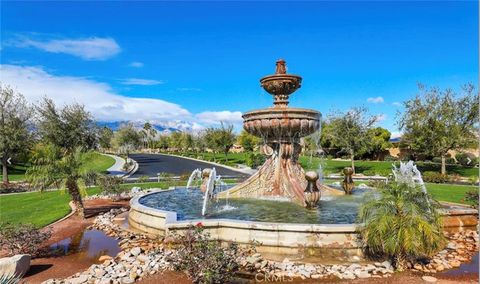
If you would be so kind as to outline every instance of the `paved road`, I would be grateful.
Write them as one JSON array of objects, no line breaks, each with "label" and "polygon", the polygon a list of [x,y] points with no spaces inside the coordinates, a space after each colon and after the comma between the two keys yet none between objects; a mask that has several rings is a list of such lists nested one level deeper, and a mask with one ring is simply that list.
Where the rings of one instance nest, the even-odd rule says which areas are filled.
[{"label": "paved road", "polygon": [[226,168],[199,161],[187,159],[180,157],[158,154],[132,154],[129,156],[139,164],[138,170],[130,177],[135,178],[146,175],[152,177],[156,177],[158,173],[165,172],[170,173],[175,175],[190,174],[194,169],[198,168],[202,169],[215,167],[217,174],[224,176],[233,176],[241,178],[246,178],[248,175]]}]

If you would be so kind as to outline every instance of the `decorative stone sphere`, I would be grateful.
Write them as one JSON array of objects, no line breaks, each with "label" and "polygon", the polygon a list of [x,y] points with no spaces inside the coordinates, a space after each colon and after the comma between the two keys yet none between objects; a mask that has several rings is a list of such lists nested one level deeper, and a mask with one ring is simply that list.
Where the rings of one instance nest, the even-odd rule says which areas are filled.
[{"label": "decorative stone sphere", "polygon": [[202,177],[204,178],[208,178],[210,176],[211,170],[210,168],[206,168],[202,170]]},{"label": "decorative stone sphere", "polygon": [[319,176],[317,172],[313,171],[309,171],[305,173],[305,177],[307,181],[312,182],[314,182],[319,179]]}]

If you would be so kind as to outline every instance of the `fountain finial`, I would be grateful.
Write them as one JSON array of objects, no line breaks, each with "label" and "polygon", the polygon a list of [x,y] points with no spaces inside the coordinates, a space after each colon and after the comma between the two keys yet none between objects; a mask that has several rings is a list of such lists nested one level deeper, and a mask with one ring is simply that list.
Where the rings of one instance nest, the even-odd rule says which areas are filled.
[{"label": "fountain finial", "polygon": [[286,74],[286,61],[283,59],[278,59],[276,62],[276,69],[275,74]]}]

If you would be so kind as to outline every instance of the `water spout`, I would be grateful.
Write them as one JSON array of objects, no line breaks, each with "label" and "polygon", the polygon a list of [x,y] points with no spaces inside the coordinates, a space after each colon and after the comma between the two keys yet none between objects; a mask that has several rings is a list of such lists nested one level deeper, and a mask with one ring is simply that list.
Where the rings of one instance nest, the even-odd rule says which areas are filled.
[{"label": "water spout", "polygon": [[213,169],[211,170],[206,184],[206,188],[204,196],[203,204],[202,209],[202,216],[205,216],[209,200],[214,196],[215,185],[216,177],[216,172],[215,168],[211,168]]},{"label": "water spout", "polygon": [[191,174],[189,178],[187,183],[186,188],[189,189],[191,188],[193,182],[199,180],[201,180],[201,175],[202,171],[201,170],[197,168]]}]

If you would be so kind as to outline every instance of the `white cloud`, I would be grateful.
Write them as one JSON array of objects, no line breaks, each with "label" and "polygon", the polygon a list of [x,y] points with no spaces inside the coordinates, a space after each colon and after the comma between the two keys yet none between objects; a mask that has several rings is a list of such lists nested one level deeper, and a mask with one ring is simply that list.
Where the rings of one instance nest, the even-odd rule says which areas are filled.
[{"label": "white cloud", "polygon": [[128,65],[131,67],[138,68],[142,68],[144,65],[144,63],[136,61],[132,62]]},{"label": "white cloud", "polygon": [[377,97],[371,97],[367,99],[367,102],[372,103],[383,103],[384,101],[383,97],[379,96]]},{"label": "white cloud", "polygon": [[376,120],[375,120],[377,123],[385,121],[387,119],[387,115],[385,114],[380,114],[376,116]]},{"label": "white cloud", "polygon": [[145,79],[133,78],[129,78],[124,80],[121,83],[125,85],[146,85],[144,86],[153,85],[157,85],[165,83],[162,81]]},{"label": "white cloud", "polygon": [[113,38],[103,38],[95,37],[75,39],[65,39],[39,40],[32,39],[22,36],[17,39],[7,44],[25,48],[30,47],[37,48],[47,52],[56,53],[64,53],[79,57],[86,60],[105,60],[114,56],[120,52],[121,48]]},{"label": "white cloud", "polygon": [[402,106],[402,103],[398,102],[393,102],[392,105],[395,106]]},{"label": "white cloud", "polygon": [[192,116],[190,112],[177,104],[158,99],[142,98],[132,98],[116,94],[108,84],[95,81],[80,77],[62,76],[56,76],[46,72],[43,68],[39,67],[8,65],[0,65],[0,69],[2,76],[2,83],[8,84],[15,88],[25,96],[28,101],[33,102],[37,102],[46,96],[52,99],[57,103],[61,105],[75,102],[84,104],[97,120],[104,121],[147,120],[159,120],[159,121],[192,119]]},{"label": "white cloud", "polygon": [[224,110],[226,111],[207,111],[200,113],[195,116],[200,122],[207,124],[220,124],[221,122],[229,124],[237,124],[243,122],[242,115],[243,114],[239,111],[228,111]]}]

